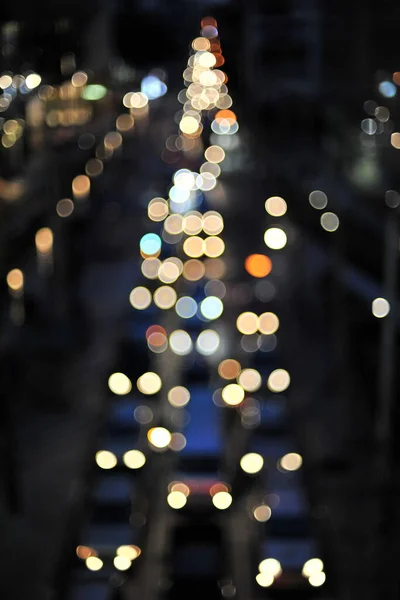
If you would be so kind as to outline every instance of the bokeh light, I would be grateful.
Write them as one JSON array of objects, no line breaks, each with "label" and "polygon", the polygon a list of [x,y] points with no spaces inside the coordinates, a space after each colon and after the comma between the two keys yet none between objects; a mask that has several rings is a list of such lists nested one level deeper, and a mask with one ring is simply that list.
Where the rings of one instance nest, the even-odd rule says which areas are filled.
[{"label": "bokeh light", "polygon": [[116,553],[117,556],[123,556],[127,558],[131,561],[132,561],[139,557],[141,553],[141,549],[138,546],[134,545],[122,545],[117,548]]},{"label": "bokeh light", "polygon": [[382,106],[379,106],[375,109],[374,114],[378,120],[382,123],[384,123],[388,121],[390,117],[390,112],[387,108]]},{"label": "bokeh light", "polygon": [[361,122],[361,128],[364,133],[368,135],[374,135],[377,131],[377,123],[375,119],[367,118],[368,119],[363,119]]},{"label": "bokeh light", "polygon": [[165,310],[172,308],[175,304],[177,300],[177,295],[175,290],[171,287],[166,285],[167,286],[162,286],[156,289],[154,293],[153,298],[154,302],[158,308]]},{"label": "bokeh light", "polygon": [[202,220],[200,215],[191,213],[193,214],[188,214],[184,217],[183,224],[183,231],[188,235],[196,235],[201,232],[202,228]]},{"label": "bokeh light", "polygon": [[319,587],[323,585],[325,583],[326,579],[326,575],[324,572],[320,572],[314,574],[309,577],[309,583],[314,587]]},{"label": "bokeh light", "polygon": [[160,78],[153,74],[149,74],[142,79],[141,84],[141,90],[149,100],[153,100],[157,98],[161,97],[166,94],[167,90],[167,86]]},{"label": "bokeh light", "polygon": [[255,369],[248,368],[241,371],[237,379],[238,383],[245,391],[252,392],[256,391],[261,388],[262,380],[260,373]]},{"label": "bokeh light", "polygon": [[272,312],[263,313],[259,316],[258,327],[259,331],[263,334],[268,335],[274,334],[278,330],[279,326],[279,320],[276,314]]},{"label": "bokeh light", "polygon": [[74,204],[71,199],[66,198],[59,201],[58,202],[56,206],[56,211],[59,217],[65,218],[71,215],[74,209]]},{"label": "bokeh light", "polygon": [[186,387],[182,386],[175,386],[169,390],[168,395],[168,402],[173,406],[177,408],[181,408],[185,406],[189,403],[190,399],[190,392]]},{"label": "bokeh light", "polygon": [[258,567],[260,572],[262,573],[266,573],[270,574],[275,577],[279,576],[281,574],[282,570],[280,562],[277,559],[273,558],[267,558],[260,562],[259,567]]},{"label": "bokeh light", "polygon": [[198,337],[196,341],[196,348],[199,353],[206,356],[214,354],[217,350],[219,346],[220,342],[220,338],[219,334],[215,331],[209,329],[201,332]]},{"label": "bokeh light", "polygon": [[377,318],[383,318],[387,316],[389,314],[390,310],[390,305],[388,301],[384,298],[380,297],[373,299],[372,306],[372,314]]},{"label": "bokeh light", "polygon": [[400,149],[400,134],[399,132],[395,132],[391,134],[390,142],[393,147],[397,149]]},{"label": "bokeh light", "polygon": [[237,360],[233,359],[225,359],[219,364],[218,369],[218,373],[221,378],[228,380],[236,379],[239,374],[241,369],[241,365]]},{"label": "bokeh light", "polygon": [[165,351],[168,347],[168,340],[166,334],[162,332],[157,331],[150,334],[147,338],[147,344],[149,349],[154,353],[159,354]]},{"label": "bokeh light", "polygon": [[158,197],[151,200],[148,205],[148,216],[152,221],[157,222],[163,221],[167,217],[169,212],[168,203],[165,199]]},{"label": "bokeh light", "polygon": [[197,186],[199,190],[205,191],[209,191],[215,188],[217,183],[217,181],[214,175],[210,172],[205,171],[201,174],[199,174],[196,178],[196,186]]},{"label": "bokeh light", "polygon": [[309,195],[309,202],[312,207],[318,210],[322,210],[323,209],[327,206],[328,202],[328,200],[327,196],[323,191],[319,190],[313,190]]},{"label": "bokeh light", "polygon": [[83,88],[81,94],[82,98],[92,101],[96,101],[102,99],[107,93],[107,89],[105,86],[98,84],[90,84]]},{"label": "bokeh light", "polygon": [[176,354],[182,356],[189,354],[192,350],[193,346],[192,340],[190,336],[186,331],[182,330],[176,330],[171,333],[169,340],[169,344],[172,351]]},{"label": "bokeh light", "polygon": [[226,510],[232,503],[232,497],[230,493],[226,491],[217,491],[212,497],[212,502],[217,509],[222,510]]},{"label": "bokeh light", "polygon": [[193,258],[198,258],[204,254],[204,240],[197,236],[193,236],[186,239],[183,245],[183,250],[186,255]]},{"label": "bokeh light", "polygon": [[23,290],[24,282],[24,277],[23,272],[19,269],[13,269],[8,272],[6,280],[7,280],[7,284],[10,290],[14,292],[20,292]]},{"label": "bokeh light", "polygon": [[385,81],[380,82],[378,88],[381,95],[388,98],[392,98],[396,95],[397,91],[396,87],[393,82],[387,80],[383,80]]},{"label": "bokeh light", "polygon": [[290,376],[288,372],[284,369],[277,369],[272,371],[268,379],[267,385],[270,390],[274,392],[281,392],[285,390],[289,387],[290,383]]},{"label": "bokeh light", "polygon": [[197,61],[200,66],[207,68],[211,68],[215,66],[216,60],[215,56],[210,52],[209,51],[205,51],[199,54],[198,61]]},{"label": "bokeh light", "polygon": [[228,384],[223,388],[222,393],[222,398],[225,403],[231,406],[236,406],[240,404],[244,400],[245,394],[244,390],[240,385],[236,384]]},{"label": "bokeh light", "polygon": [[385,204],[391,208],[396,208],[400,206],[400,195],[397,191],[393,190],[387,190],[385,193]]},{"label": "bokeh light", "polygon": [[182,318],[188,319],[193,317],[197,311],[197,305],[196,301],[192,298],[188,296],[183,296],[176,302],[175,309],[178,315]]},{"label": "bokeh light", "polygon": [[204,154],[205,159],[209,162],[212,163],[219,163],[223,161],[225,157],[225,151],[221,147],[216,145],[212,145],[207,148]]},{"label": "bokeh light", "polygon": [[322,226],[324,230],[329,232],[333,232],[337,230],[339,226],[339,219],[337,215],[335,213],[331,212],[325,212],[321,217],[320,221]]},{"label": "bokeh light", "polygon": [[287,237],[285,232],[281,229],[276,227],[271,228],[267,229],[264,235],[264,240],[266,245],[270,248],[276,250],[282,249],[286,245],[287,241]]},{"label": "bokeh light", "polygon": [[[155,279],[158,277],[158,273],[161,265],[161,261],[157,258],[147,258],[143,260],[141,267],[141,271],[144,276],[149,279]],[[151,295],[149,291],[150,297],[150,303],[151,301]]]},{"label": "bokeh light", "polygon": [[133,128],[134,124],[134,120],[132,116],[129,114],[122,114],[117,117],[116,122],[116,129],[121,132],[125,133],[129,131]]},{"label": "bokeh light", "polygon": [[206,24],[202,27],[201,34],[201,35],[207,38],[214,38],[218,35],[218,31],[215,25],[211,24]]},{"label": "bokeh light", "polygon": [[174,206],[176,211],[190,199],[191,193],[190,189],[185,189],[174,185],[170,189],[168,193],[169,197],[171,201],[171,207]]},{"label": "bokeh light", "polygon": [[161,238],[156,234],[152,233],[148,233],[143,236],[140,241],[140,249],[143,255],[149,256],[156,255],[161,251]]},{"label": "bokeh light", "polygon": [[87,198],[90,192],[90,186],[91,186],[89,177],[86,175],[77,175],[72,181],[72,191],[74,199],[81,200]]},{"label": "bokeh light", "polygon": [[180,276],[183,272],[183,262],[179,258],[175,256],[171,256],[164,261],[164,263],[171,263],[175,265],[178,269],[179,274]]},{"label": "bokeh light", "polygon": [[223,311],[223,303],[218,297],[214,296],[208,296],[200,303],[200,310],[203,317],[209,320],[213,320],[219,318]]},{"label": "bokeh light", "polygon": [[147,395],[153,395],[157,393],[161,389],[162,385],[162,381],[158,374],[151,372],[146,372],[138,378],[137,383],[137,387],[140,392]]},{"label": "bokeh light", "polygon": [[125,395],[129,393],[132,389],[132,383],[130,379],[124,373],[116,372],[109,376],[108,383],[109,388],[115,395]]},{"label": "bokeh light", "polygon": [[215,236],[210,236],[205,239],[203,248],[204,254],[209,257],[214,258],[221,256],[224,252],[225,248],[225,244],[223,240],[219,237]]},{"label": "bokeh light", "polygon": [[259,522],[267,522],[270,518],[272,514],[271,508],[267,505],[263,504],[261,504],[253,508],[253,515],[255,519]]},{"label": "bokeh light", "polygon": [[168,448],[175,452],[180,452],[185,448],[187,444],[187,440],[186,438],[182,433],[178,432],[174,432],[171,437],[171,441]]},{"label": "bokeh light", "polygon": [[174,185],[178,188],[191,191],[195,186],[196,178],[196,174],[187,169],[179,169],[173,176]]},{"label": "bokeh light", "polygon": [[171,441],[171,434],[167,428],[161,427],[154,427],[149,430],[147,434],[148,441],[155,447],[160,449],[167,448]]},{"label": "bokeh light", "polygon": [[247,257],[245,261],[245,268],[248,273],[254,277],[258,278],[262,278],[267,276],[271,272],[272,266],[272,262],[270,258],[264,255],[260,254],[254,254]]},{"label": "bokeh light", "polygon": [[196,132],[199,128],[199,123],[193,116],[189,115],[182,117],[182,118],[179,124],[179,127],[181,131],[185,134],[192,134]]},{"label": "bokeh light", "polygon": [[103,565],[103,561],[99,558],[95,556],[90,556],[86,559],[85,563],[87,568],[91,571],[98,571],[102,569]]},{"label": "bokeh light", "polygon": [[138,310],[143,310],[147,308],[151,304],[152,298],[150,291],[146,287],[142,286],[138,286],[131,291],[129,296],[129,300],[132,307]]},{"label": "bokeh light", "polygon": [[205,271],[205,276],[209,279],[220,279],[225,275],[226,271],[226,264],[224,260],[219,258],[213,259],[205,259],[204,263]]},{"label": "bokeh light", "polygon": [[224,222],[222,216],[216,211],[207,211],[203,216],[203,231],[208,235],[215,236],[221,233],[224,227]]},{"label": "bokeh light", "polygon": [[139,469],[144,466],[146,462],[146,458],[143,452],[134,449],[129,451],[125,452],[123,456],[123,461],[126,466],[131,469]]},{"label": "bokeh light", "polygon": [[214,177],[218,178],[221,173],[221,169],[217,163],[212,163],[206,162],[201,165],[200,169],[200,173],[204,173],[206,172],[210,173],[215,176]]},{"label": "bokeh light", "polygon": [[139,424],[144,425],[149,424],[153,419],[153,413],[149,406],[141,405],[136,407],[133,414],[134,414],[134,418]]},{"label": "bokeh light", "polygon": [[95,460],[97,464],[100,468],[105,470],[109,470],[113,468],[117,465],[117,459],[114,453],[106,450],[102,450],[97,452],[95,456]]},{"label": "bokeh light", "polygon": [[168,259],[161,264],[159,269],[158,276],[161,282],[168,284],[175,282],[178,278],[180,274],[180,270],[177,264]]},{"label": "bokeh light", "polygon": [[259,472],[262,468],[264,464],[264,459],[260,454],[256,453],[248,453],[243,456],[240,460],[240,465],[243,471],[249,474],[255,474]]},{"label": "bokeh light", "polygon": [[103,162],[98,158],[92,158],[87,161],[85,167],[85,171],[88,176],[93,178],[98,176],[103,172],[104,168]]},{"label": "bokeh light", "polygon": [[178,491],[182,492],[187,498],[190,494],[190,490],[189,486],[184,483],[180,481],[173,481],[169,483],[168,487],[168,491],[170,492],[174,491]]},{"label": "bokeh light", "polygon": [[236,327],[240,333],[248,335],[253,334],[258,331],[259,325],[259,317],[255,313],[251,312],[244,312],[239,315],[236,322]]},{"label": "bokeh light", "polygon": [[82,71],[78,71],[73,74],[71,78],[71,82],[74,87],[81,87],[83,86],[87,83],[88,79],[88,74]]},{"label": "bokeh light", "polygon": [[261,352],[271,352],[276,348],[277,344],[277,338],[274,334],[268,335],[266,335],[262,334],[258,340],[259,344],[259,348]]},{"label": "bokeh light", "polygon": [[215,296],[221,299],[226,295],[226,287],[224,283],[222,281],[218,280],[211,280],[205,285],[204,290],[206,296]]},{"label": "bokeh light", "polygon": [[271,573],[265,572],[261,572],[256,575],[256,580],[259,586],[262,587],[270,587],[274,582],[274,577]]},{"label": "bokeh light", "polygon": [[266,200],[265,205],[265,210],[272,216],[277,217],[281,217],[286,213],[287,209],[287,205],[286,201],[282,198],[278,196],[272,196]]},{"label": "bokeh light", "polygon": [[167,217],[164,224],[164,229],[169,233],[175,235],[181,233],[183,230],[183,217],[178,214],[174,214]]},{"label": "bokeh light", "polygon": [[183,508],[187,502],[187,498],[185,494],[181,491],[177,490],[170,492],[167,497],[167,501],[170,507],[177,510]]},{"label": "bokeh light", "polygon": [[86,559],[90,556],[97,556],[97,551],[93,548],[87,546],[79,545],[76,549],[76,553],[79,559]]},{"label": "bokeh light", "polygon": [[247,335],[243,335],[241,339],[240,344],[243,350],[248,353],[252,353],[257,351],[260,347],[260,336],[257,334],[249,334]]},{"label": "bokeh light", "polygon": [[302,466],[303,460],[300,454],[294,453],[288,453],[281,458],[279,462],[279,466],[286,471],[296,471]]},{"label": "bokeh light", "polygon": [[186,280],[191,281],[198,281],[204,276],[205,272],[205,268],[204,263],[200,261],[195,259],[190,259],[184,263],[183,268],[183,276]]},{"label": "bokeh light", "polygon": [[305,562],[303,566],[302,573],[303,576],[308,578],[314,575],[322,572],[324,568],[324,565],[322,560],[318,558],[311,558]]},{"label": "bokeh light", "polygon": [[118,556],[114,557],[113,562],[114,565],[117,570],[124,571],[128,570],[131,566],[131,560],[126,556]]},{"label": "bokeh light", "polygon": [[147,95],[143,92],[134,92],[130,97],[130,107],[135,108],[144,108],[148,103],[148,99]]},{"label": "bokeh light", "polygon": [[205,51],[210,49],[210,44],[209,40],[203,37],[198,37],[193,40],[192,44],[192,48],[197,51]]}]

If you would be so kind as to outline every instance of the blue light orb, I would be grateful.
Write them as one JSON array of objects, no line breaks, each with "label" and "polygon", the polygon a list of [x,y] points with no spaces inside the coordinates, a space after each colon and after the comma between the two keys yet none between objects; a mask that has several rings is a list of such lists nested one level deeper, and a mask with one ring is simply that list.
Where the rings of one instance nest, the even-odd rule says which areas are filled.
[{"label": "blue light orb", "polygon": [[151,100],[158,98],[166,94],[167,90],[166,84],[162,82],[159,78],[154,75],[148,75],[142,79],[141,84],[141,91]]},{"label": "blue light orb", "polygon": [[184,203],[189,200],[191,192],[188,190],[180,188],[174,185],[170,188],[169,193],[169,198],[174,202],[178,204]]},{"label": "blue light orb", "polygon": [[223,311],[223,303],[218,297],[214,296],[208,296],[202,301],[200,306],[200,310],[202,314],[206,319],[211,320],[216,319],[220,317]]},{"label": "blue light orb", "polygon": [[176,302],[175,309],[178,315],[182,318],[188,319],[193,317],[197,311],[197,305],[196,301],[192,298],[188,296],[183,296]]},{"label": "blue light orb", "polygon": [[397,91],[395,84],[390,81],[382,81],[379,85],[379,91],[383,96],[388,98],[392,98],[396,95]]},{"label": "blue light orb", "polygon": [[188,211],[189,209],[189,200],[184,203],[177,203],[171,200],[170,203],[170,214],[175,213],[182,214]]},{"label": "blue light orb", "polygon": [[161,238],[156,234],[152,233],[148,233],[143,236],[140,241],[140,249],[143,254],[148,255],[154,255],[159,253],[161,249]]}]

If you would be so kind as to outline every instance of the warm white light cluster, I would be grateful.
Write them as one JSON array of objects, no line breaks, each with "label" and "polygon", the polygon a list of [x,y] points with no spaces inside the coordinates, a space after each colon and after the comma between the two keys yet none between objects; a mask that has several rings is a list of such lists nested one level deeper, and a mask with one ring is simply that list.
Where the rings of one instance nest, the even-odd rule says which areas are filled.
[{"label": "warm white light cluster", "polygon": [[303,566],[302,573],[303,577],[308,578],[309,583],[314,587],[319,587],[323,585],[326,579],[326,576],[323,570],[324,569],[324,565],[322,560],[318,558],[313,558],[308,560],[307,560]]},{"label": "warm white light cluster", "polygon": [[259,565],[259,572],[256,577],[257,584],[263,587],[270,587],[274,583],[275,579],[281,575],[282,571],[281,564],[277,559],[273,558],[267,558],[262,561]]}]

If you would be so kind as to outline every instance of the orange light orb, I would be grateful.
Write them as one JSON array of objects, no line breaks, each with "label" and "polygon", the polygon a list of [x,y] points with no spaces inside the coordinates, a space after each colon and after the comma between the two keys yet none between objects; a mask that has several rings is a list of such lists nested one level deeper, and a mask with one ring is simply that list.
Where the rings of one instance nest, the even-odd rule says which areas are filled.
[{"label": "orange light orb", "polygon": [[158,325],[151,325],[146,331],[146,340],[148,340],[151,335],[155,333],[160,333],[165,336],[167,335],[166,332],[166,331],[162,326]]},{"label": "orange light orb", "polygon": [[259,254],[254,254],[247,257],[245,261],[245,268],[248,273],[254,277],[261,278],[265,277],[271,272],[272,268],[272,263],[271,259],[267,256]]},{"label": "orange light orb", "polygon": [[213,40],[214,41],[210,42],[210,52],[215,53],[220,53],[222,54],[221,46],[219,40],[216,38],[212,38]]},{"label": "orange light orb", "polygon": [[216,27],[217,27],[217,23],[216,19],[210,16],[208,16],[201,19],[201,27],[211,26]]},{"label": "orange light orb", "polygon": [[219,492],[228,492],[230,491],[227,485],[221,482],[220,482],[213,484],[210,488],[209,492],[212,497]]},{"label": "orange light orb", "polygon": [[237,120],[236,115],[234,112],[228,109],[222,109],[217,112],[215,116],[215,121],[219,122],[223,120],[228,120],[230,125],[234,123]]},{"label": "orange light orb", "polygon": [[225,60],[222,54],[218,52],[212,52],[216,60],[215,67],[219,67],[223,65],[225,62]]}]

